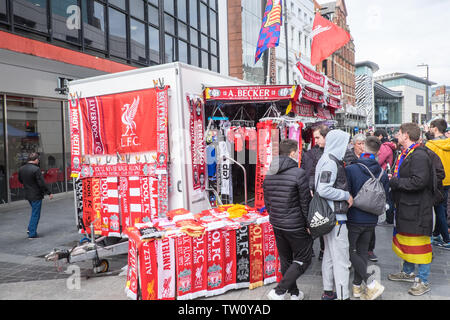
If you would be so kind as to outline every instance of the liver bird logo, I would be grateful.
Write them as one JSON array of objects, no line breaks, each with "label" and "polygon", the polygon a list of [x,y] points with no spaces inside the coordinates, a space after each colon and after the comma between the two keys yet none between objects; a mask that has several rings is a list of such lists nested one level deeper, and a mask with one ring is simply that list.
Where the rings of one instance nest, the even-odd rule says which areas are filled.
[{"label": "liver bird logo", "polygon": [[121,119],[122,123],[126,125],[126,131],[124,135],[122,136],[135,135],[136,125],[134,119],[136,115],[140,100],[139,95],[138,97],[134,99],[132,104],[125,104],[122,108],[123,112],[122,117]]}]

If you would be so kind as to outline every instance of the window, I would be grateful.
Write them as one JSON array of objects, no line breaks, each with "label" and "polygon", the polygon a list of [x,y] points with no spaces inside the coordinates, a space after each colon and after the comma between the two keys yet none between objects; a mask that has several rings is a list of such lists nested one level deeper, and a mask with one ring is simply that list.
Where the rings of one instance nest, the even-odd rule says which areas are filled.
[{"label": "window", "polygon": [[148,8],[148,17],[149,23],[153,24],[154,25],[159,26],[159,13],[158,9],[151,5],[149,5]]},{"label": "window", "polygon": [[71,42],[78,44],[80,41],[81,19],[81,13],[78,4],[78,0],[62,0],[58,1],[52,1],[52,21],[53,37],[56,39]]},{"label": "window", "polygon": [[209,68],[209,64],[208,57],[209,56],[207,51],[203,51],[202,49],[201,56],[202,61],[201,65],[202,63],[202,68],[208,69]]},{"label": "window", "polygon": [[420,95],[416,95],[416,106],[424,106],[424,97]]},{"label": "window", "polygon": [[175,19],[169,15],[167,14],[165,14],[164,17],[165,20],[164,21],[165,30],[167,33],[171,33],[171,34],[175,35]]},{"label": "window", "polygon": [[201,31],[206,34],[208,33],[208,18],[207,13],[208,11],[206,5],[205,5],[202,3],[200,3],[200,17],[201,27]]},{"label": "window", "polygon": [[146,42],[145,25],[142,23],[134,19],[130,19],[130,25],[131,47],[131,58],[138,61],[142,63],[147,63],[146,52]]},{"label": "window", "polygon": [[109,0],[109,4],[115,5],[115,6],[119,7],[119,8],[124,10],[126,9],[125,0]]},{"label": "window", "polygon": [[175,49],[175,38],[171,36],[166,34],[165,37],[165,63],[168,63],[176,61]]},{"label": "window", "polygon": [[8,17],[7,13],[6,2],[4,1],[0,1],[0,21],[8,21]]},{"label": "window", "polygon": [[129,4],[130,6],[130,14],[135,17],[139,19],[144,20],[144,1],[142,0],[130,0]]},{"label": "window", "polygon": [[150,61],[154,62],[159,63],[160,59],[159,56],[159,30],[151,26],[149,26],[149,49]]},{"label": "window", "polygon": [[186,0],[177,0],[177,15],[180,20],[184,22],[187,22],[187,13]]},{"label": "window", "polygon": [[190,20],[190,25],[196,28],[198,28],[198,16],[197,12],[198,8],[197,4],[197,0],[190,0],[189,6]]},{"label": "window", "polygon": [[211,38],[216,39],[217,37],[217,14],[211,10],[210,11],[210,16],[209,14],[210,22],[210,26],[209,31],[210,29],[210,34]]},{"label": "window", "polygon": [[110,53],[115,56],[123,58],[127,58],[127,50],[126,19],[126,15],[114,9],[109,8],[109,33]]},{"label": "window", "polygon": [[175,14],[174,4],[174,0],[164,0],[164,11],[169,13],[173,15]]},{"label": "window", "polygon": [[186,63],[188,63],[188,46],[186,42],[180,40],[178,43],[179,56],[178,60],[181,62]]},{"label": "window", "polygon": [[47,0],[18,0],[14,2],[13,10],[14,8],[14,22],[16,25],[24,27],[35,30],[39,32],[48,33],[47,16]]},{"label": "window", "polygon": [[89,0],[84,0],[83,5],[83,11],[82,15],[84,31],[84,39],[85,45],[89,46],[89,47],[102,50],[106,50],[105,39],[105,6],[97,1]]},{"label": "window", "polygon": [[198,66],[199,66],[199,53],[197,48],[192,46],[191,45],[190,51],[191,55],[191,59],[190,61],[191,65]]}]

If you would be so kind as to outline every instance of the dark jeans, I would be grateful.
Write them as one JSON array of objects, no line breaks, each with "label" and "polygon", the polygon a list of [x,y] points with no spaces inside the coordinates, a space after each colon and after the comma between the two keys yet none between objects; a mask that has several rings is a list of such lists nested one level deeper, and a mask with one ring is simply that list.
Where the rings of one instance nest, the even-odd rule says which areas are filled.
[{"label": "dark jeans", "polygon": [[375,247],[376,237],[375,233],[375,229],[374,227],[369,244],[369,247],[368,251],[374,251]]},{"label": "dark jeans", "polygon": [[287,231],[273,228],[278,252],[280,259],[282,278],[275,290],[276,294],[283,294],[287,292],[296,295],[300,292],[295,281],[305,272],[311,263],[313,239],[307,232],[306,230],[292,231]]},{"label": "dark jeans", "polygon": [[445,186],[444,189],[444,198],[443,202],[436,206],[434,206],[435,213],[436,217],[436,222],[435,229],[433,235],[437,236],[440,235],[442,236],[444,242],[446,242],[446,243],[450,241],[449,232],[448,234],[447,213],[447,206],[448,192],[450,188],[449,186]]},{"label": "dark jeans", "polygon": [[31,215],[28,227],[29,237],[36,237],[37,235],[37,229],[40,218],[42,204],[42,200],[37,200],[35,201],[29,201],[32,211],[31,210]]},{"label": "dark jeans", "polygon": [[350,256],[350,260],[355,270],[353,284],[357,285],[361,285],[362,281],[366,281],[370,275],[367,273],[368,257],[369,245],[371,238],[374,233],[375,227],[369,227],[347,224],[348,232],[349,244]]}]

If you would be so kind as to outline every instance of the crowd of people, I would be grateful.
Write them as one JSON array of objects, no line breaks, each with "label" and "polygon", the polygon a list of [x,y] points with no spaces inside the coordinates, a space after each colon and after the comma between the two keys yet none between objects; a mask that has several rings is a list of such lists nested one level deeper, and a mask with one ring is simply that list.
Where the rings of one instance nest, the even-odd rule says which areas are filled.
[{"label": "crowd of people", "polygon": [[[302,154],[300,166],[298,162],[299,147],[296,141],[287,139],[280,142],[279,155],[274,160],[264,182],[264,194],[265,204],[273,227],[280,259],[282,278],[278,285],[267,294],[269,298],[275,300],[302,300],[304,296],[297,286],[297,279],[306,271],[315,255],[313,249],[314,239],[311,232],[313,225],[308,215],[314,194],[326,201],[333,214],[332,230],[319,236],[320,250],[318,257],[322,262],[323,295],[322,300],[348,300],[351,295],[362,300],[374,300],[384,292],[385,287],[367,273],[368,261],[378,261],[374,251],[376,242],[375,229],[378,224],[394,225],[392,249],[402,261],[402,270],[387,277],[392,281],[401,281],[413,283],[407,293],[417,296],[423,295],[431,290],[429,278],[433,246],[444,249],[450,249],[448,192],[450,188],[450,135],[445,119],[436,119],[423,131],[416,123],[406,123],[401,125],[397,134],[391,138],[382,128],[366,134],[357,134],[351,138],[348,133],[322,125],[313,128],[314,146]],[[369,182],[378,183],[384,212],[380,217],[361,203],[362,196],[355,200]],[[350,289],[350,268],[355,269]]]}]

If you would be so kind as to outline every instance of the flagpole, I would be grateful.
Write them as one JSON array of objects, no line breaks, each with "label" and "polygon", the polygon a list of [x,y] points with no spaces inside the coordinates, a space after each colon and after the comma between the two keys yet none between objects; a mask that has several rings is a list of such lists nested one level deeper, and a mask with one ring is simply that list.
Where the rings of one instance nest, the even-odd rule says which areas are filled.
[{"label": "flagpole", "polygon": [[283,15],[284,17],[285,38],[286,54],[286,84],[289,84],[289,62],[288,58],[289,54],[288,49],[288,39],[287,20],[287,7],[286,3],[287,1],[285,0],[282,7],[284,7],[283,11],[284,13]]}]

